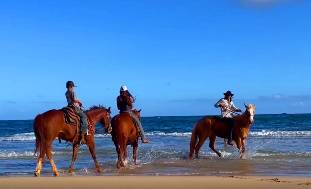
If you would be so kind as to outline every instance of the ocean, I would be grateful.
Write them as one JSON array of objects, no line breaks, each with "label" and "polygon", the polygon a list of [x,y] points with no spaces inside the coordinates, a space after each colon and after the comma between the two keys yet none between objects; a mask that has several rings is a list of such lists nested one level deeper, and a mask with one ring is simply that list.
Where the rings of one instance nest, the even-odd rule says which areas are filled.
[{"label": "ocean", "polygon": [[[129,157],[127,169],[116,170],[116,163],[117,155],[110,135],[105,134],[101,126],[97,126],[95,139],[96,143],[97,157],[104,169],[103,173],[99,174],[95,173],[94,164],[86,146],[81,147],[76,165],[76,170],[75,175],[81,176],[86,175],[216,175],[221,176],[244,175],[275,176],[311,176],[311,114],[296,114],[294,115],[283,114],[279,115],[256,115],[255,122],[251,129],[250,135],[247,142],[245,159],[240,159],[238,150],[236,148],[224,145],[223,139],[217,138],[217,148],[222,152],[223,157],[219,158],[209,149],[207,140],[201,151],[200,158],[191,161],[187,160],[190,138],[192,129],[197,120],[201,118],[200,116],[186,117],[145,117],[141,120],[151,144],[139,144],[138,165],[134,165],[131,158],[131,148],[129,145]],[[0,176],[32,176],[35,168],[36,158],[33,153],[35,138],[32,129],[33,120],[18,120],[14,121],[0,121]],[[63,141],[60,145],[56,140],[53,146],[54,160],[62,176],[70,176],[67,172],[71,159],[71,145]],[[52,175],[48,161],[45,162],[42,175],[47,176]]]}]

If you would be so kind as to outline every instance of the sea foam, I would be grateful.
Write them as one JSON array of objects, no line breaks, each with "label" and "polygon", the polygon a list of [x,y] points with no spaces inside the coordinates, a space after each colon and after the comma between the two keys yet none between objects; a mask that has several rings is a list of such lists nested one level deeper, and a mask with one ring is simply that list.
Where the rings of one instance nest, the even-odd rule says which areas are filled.
[{"label": "sea foam", "polygon": [[[250,132],[250,136],[253,137],[310,137],[311,135],[311,131],[273,131],[263,130],[261,131],[254,131]],[[28,132],[30,133],[22,133],[4,137],[0,137],[0,141],[34,141],[35,137],[33,132]],[[181,137],[191,137],[192,132],[159,132],[155,131],[153,132],[147,132],[146,135],[149,136],[162,136]],[[95,138],[102,138],[111,137],[111,135],[109,134],[97,134],[96,133]]]}]

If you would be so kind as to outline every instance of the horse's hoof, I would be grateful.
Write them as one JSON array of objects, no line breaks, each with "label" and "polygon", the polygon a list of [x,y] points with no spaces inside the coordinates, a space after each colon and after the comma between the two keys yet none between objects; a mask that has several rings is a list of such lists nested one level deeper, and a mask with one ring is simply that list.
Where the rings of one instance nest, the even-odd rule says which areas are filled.
[{"label": "horse's hoof", "polygon": [[74,170],[73,169],[69,169],[68,172],[68,173],[72,175],[73,173],[74,175]]},{"label": "horse's hoof", "polygon": [[193,155],[189,155],[188,160],[193,160]]},{"label": "horse's hoof", "polygon": [[58,172],[54,172],[54,176],[57,177],[59,176],[59,173]]},{"label": "horse's hoof", "polygon": [[40,172],[36,171],[35,170],[34,175],[35,177],[39,177],[41,175]]},{"label": "horse's hoof", "polygon": [[128,165],[128,159],[125,159],[122,164],[123,166],[124,167]]},{"label": "horse's hoof", "polygon": [[117,165],[117,169],[121,169],[121,167],[122,167],[120,162],[118,162]]},{"label": "horse's hoof", "polygon": [[121,169],[121,168],[125,167],[124,163],[118,161],[117,165],[117,169]]},{"label": "horse's hoof", "polygon": [[117,163],[116,167],[117,165],[117,169],[119,169],[123,166],[120,165],[120,163]]},{"label": "horse's hoof", "polygon": [[98,173],[102,173],[103,172],[103,168],[101,167],[96,167],[96,172]]}]

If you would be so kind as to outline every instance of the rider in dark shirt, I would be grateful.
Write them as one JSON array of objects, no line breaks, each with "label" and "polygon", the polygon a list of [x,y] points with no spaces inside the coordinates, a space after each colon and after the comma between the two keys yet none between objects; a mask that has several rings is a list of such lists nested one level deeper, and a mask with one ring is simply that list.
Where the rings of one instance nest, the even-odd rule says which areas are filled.
[{"label": "rider in dark shirt", "polygon": [[132,112],[133,106],[134,101],[135,101],[133,96],[131,95],[126,86],[122,86],[120,90],[120,94],[117,98],[117,106],[120,111],[120,113],[125,112],[129,113],[129,114],[136,123],[136,124],[139,128],[141,137],[143,143],[148,143],[148,141],[145,136],[143,128],[140,121],[134,113]]}]

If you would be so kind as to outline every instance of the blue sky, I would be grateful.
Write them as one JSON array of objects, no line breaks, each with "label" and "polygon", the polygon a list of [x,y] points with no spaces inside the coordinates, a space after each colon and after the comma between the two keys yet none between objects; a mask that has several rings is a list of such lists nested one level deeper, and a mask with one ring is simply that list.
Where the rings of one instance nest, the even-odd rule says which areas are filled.
[{"label": "blue sky", "polygon": [[87,108],[96,103],[111,106],[116,114],[115,101],[120,85],[126,84],[137,98],[136,106],[143,109],[143,116],[163,115],[194,115],[217,114],[218,110],[212,106],[216,100],[222,97],[222,93],[230,88],[235,94],[236,104],[241,107],[244,102],[257,104],[257,113],[311,113],[311,52],[311,21],[311,2],[300,0],[253,0],[185,1],[181,0],[133,1],[80,1],[76,0],[36,1],[1,1],[0,12],[0,84],[2,89],[0,95],[0,119],[31,119],[37,114],[53,108],[60,108],[66,104],[64,95],[66,80],[74,80],[78,87],[76,92]]}]

